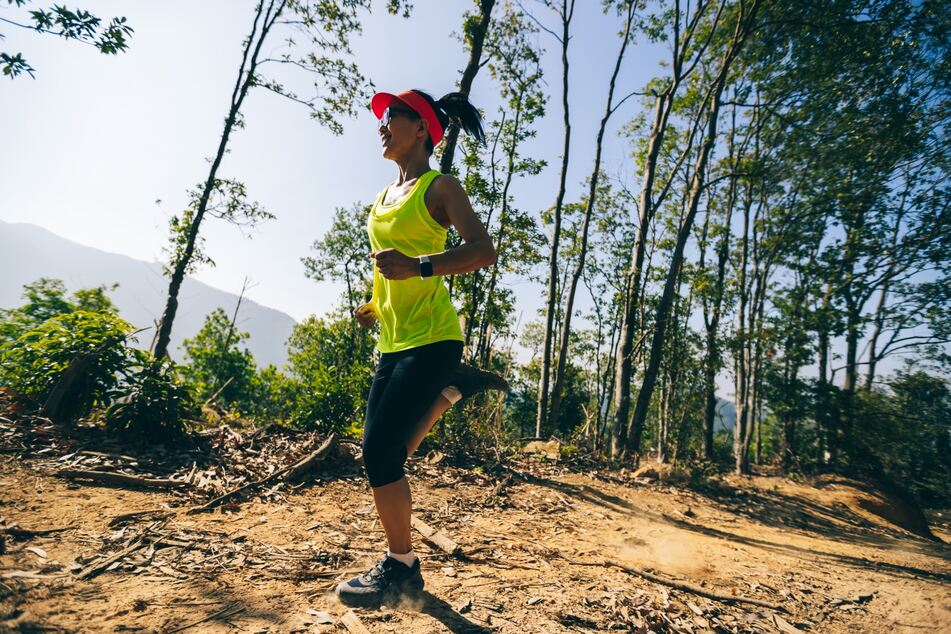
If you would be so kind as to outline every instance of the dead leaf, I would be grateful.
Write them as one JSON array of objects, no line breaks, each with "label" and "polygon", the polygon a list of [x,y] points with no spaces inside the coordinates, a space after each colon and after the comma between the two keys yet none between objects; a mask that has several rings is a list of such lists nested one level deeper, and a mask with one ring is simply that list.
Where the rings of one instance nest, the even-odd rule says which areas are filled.
[{"label": "dead leaf", "polygon": [[803,630],[797,628],[789,623],[781,617],[779,615],[773,614],[773,619],[776,626],[781,631],[785,634],[803,634]]},{"label": "dead leaf", "polygon": [[317,610],[313,609],[307,609],[308,614],[315,617],[316,623],[321,624],[333,624],[335,621],[331,614],[327,612]]}]

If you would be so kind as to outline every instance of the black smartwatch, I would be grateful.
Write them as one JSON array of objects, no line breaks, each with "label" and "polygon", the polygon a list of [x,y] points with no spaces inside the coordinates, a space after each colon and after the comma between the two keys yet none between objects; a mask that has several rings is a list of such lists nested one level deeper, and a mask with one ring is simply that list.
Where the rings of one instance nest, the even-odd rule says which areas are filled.
[{"label": "black smartwatch", "polygon": [[419,256],[419,272],[421,278],[427,278],[432,277],[433,273],[433,266],[428,255]]}]

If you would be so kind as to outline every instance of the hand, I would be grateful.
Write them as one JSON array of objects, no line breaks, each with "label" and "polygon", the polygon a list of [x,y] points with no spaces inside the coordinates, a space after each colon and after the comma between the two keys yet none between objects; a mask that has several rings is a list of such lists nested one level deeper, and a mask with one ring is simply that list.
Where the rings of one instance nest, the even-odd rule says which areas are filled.
[{"label": "hand", "polygon": [[384,277],[391,280],[403,280],[419,276],[419,259],[405,255],[395,249],[390,248],[370,253],[370,257],[375,259],[377,268]]},{"label": "hand", "polygon": [[371,328],[377,317],[373,306],[369,303],[365,303],[356,308],[354,312],[354,316],[358,323],[363,328]]}]

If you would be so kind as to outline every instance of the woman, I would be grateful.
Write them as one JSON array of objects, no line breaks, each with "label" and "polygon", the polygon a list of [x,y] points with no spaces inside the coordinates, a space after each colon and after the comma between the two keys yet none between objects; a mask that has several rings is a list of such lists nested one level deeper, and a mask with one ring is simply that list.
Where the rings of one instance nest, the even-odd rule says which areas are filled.
[{"label": "woman", "polygon": [[[355,317],[363,328],[378,320],[381,327],[377,348],[381,354],[369,396],[363,442],[363,461],[387,540],[388,552],[370,571],[338,585],[336,592],[342,603],[364,607],[377,607],[382,602],[422,591],[424,583],[411,541],[411,494],[402,468],[438,417],[463,395],[449,384],[460,366],[464,337],[442,276],[465,273],[492,265],[497,260],[494,245],[458,180],[431,168],[428,161],[452,118],[469,134],[484,144],[484,135],[478,112],[462,93],[451,93],[436,101],[420,90],[410,90],[397,94],[377,93],[370,104],[378,120],[383,157],[398,164],[399,178],[378,195],[369,215],[368,229],[375,262],[372,300],[356,309]],[[446,230],[453,225],[465,243],[445,252]]]}]

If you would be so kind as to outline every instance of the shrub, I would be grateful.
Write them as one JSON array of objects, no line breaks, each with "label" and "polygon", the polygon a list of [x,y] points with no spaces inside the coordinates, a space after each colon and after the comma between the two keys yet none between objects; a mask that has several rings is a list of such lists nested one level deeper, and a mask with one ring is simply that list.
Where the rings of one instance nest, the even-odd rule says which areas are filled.
[{"label": "shrub", "polygon": [[47,414],[66,420],[73,420],[87,415],[94,406],[107,404],[110,392],[117,385],[120,374],[127,370],[134,361],[134,354],[125,341],[133,331],[131,325],[113,314],[79,310],[58,315],[27,331],[14,340],[0,345],[0,383],[42,407],[58,384],[63,391],[55,410]]},{"label": "shrub", "polygon": [[121,387],[111,394],[117,399],[105,412],[104,419],[108,429],[118,432],[123,432],[154,441],[166,441],[185,434],[185,420],[199,416],[199,408],[194,394],[177,376],[173,362],[167,359],[156,359],[147,353],[140,353],[141,362],[137,370],[129,374]]}]

